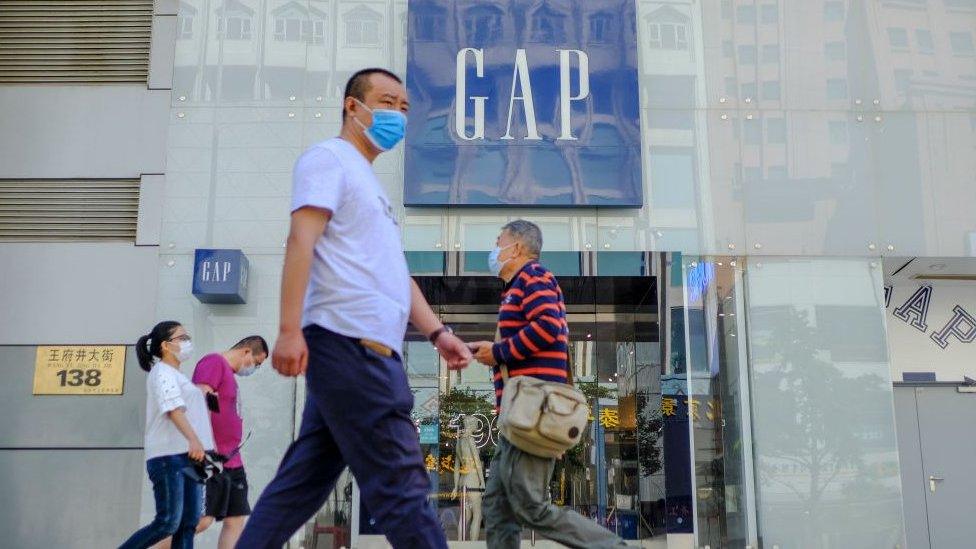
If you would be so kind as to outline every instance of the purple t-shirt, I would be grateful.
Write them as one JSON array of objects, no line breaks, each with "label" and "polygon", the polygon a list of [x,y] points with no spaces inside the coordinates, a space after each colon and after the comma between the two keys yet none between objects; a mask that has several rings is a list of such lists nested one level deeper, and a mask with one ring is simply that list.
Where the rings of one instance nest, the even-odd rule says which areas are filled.
[{"label": "purple t-shirt", "polygon": [[[204,356],[197,364],[191,381],[195,384],[204,384],[210,386],[218,395],[220,413],[210,412],[210,416],[215,442],[219,453],[226,455],[233,451],[240,445],[243,434],[243,422],[238,412],[237,406],[238,400],[238,387],[235,375],[228,361],[220,354],[215,353]],[[239,453],[224,465],[228,468],[239,468],[244,466]]]}]

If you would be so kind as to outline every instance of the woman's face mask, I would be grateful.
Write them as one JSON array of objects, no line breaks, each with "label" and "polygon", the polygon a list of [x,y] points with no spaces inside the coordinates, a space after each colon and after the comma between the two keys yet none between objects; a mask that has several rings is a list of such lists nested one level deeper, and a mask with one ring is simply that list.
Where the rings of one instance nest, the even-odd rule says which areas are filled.
[{"label": "woman's face mask", "polygon": [[193,346],[192,341],[170,341],[170,345],[177,345],[178,349],[174,353],[179,362],[186,362],[192,356],[193,350]]},{"label": "woman's face mask", "polygon": [[368,140],[380,151],[388,151],[393,148],[404,138],[407,119],[405,114],[397,110],[385,109],[371,109],[358,99],[353,99],[372,114],[372,124],[368,127],[360,121],[354,117],[355,122],[361,126]]}]

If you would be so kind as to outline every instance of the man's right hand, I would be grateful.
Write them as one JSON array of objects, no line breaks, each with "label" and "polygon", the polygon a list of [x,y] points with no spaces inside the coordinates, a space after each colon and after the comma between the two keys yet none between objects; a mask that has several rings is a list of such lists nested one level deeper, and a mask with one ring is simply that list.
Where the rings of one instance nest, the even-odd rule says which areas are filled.
[{"label": "man's right hand", "polygon": [[308,361],[308,348],[303,333],[299,331],[280,332],[276,341],[272,356],[272,366],[282,375],[288,377],[294,377],[305,373]]},{"label": "man's right hand", "polygon": [[472,354],[467,345],[453,334],[445,332],[437,338],[435,345],[439,353],[446,361],[449,370],[460,370],[466,368],[472,359]]}]

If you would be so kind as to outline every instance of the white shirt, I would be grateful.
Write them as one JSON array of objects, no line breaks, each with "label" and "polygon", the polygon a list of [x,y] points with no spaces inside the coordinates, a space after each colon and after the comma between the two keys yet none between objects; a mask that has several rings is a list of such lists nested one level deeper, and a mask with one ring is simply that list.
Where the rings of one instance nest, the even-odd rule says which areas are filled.
[{"label": "white shirt", "polygon": [[348,337],[372,339],[395,350],[401,350],[409,316],[411,297],[410,275],[402,247],[400,229],[390,202],[367,159],[351,144],[338,137],[314,145],[299,158],[293,172],[292,211],[308,206],[328,210],[332,215],[324,233],[317,239],[304,308],[303,327],[314,324]]},{"label": "white shirt", "polygon": [[203,392],[191,382],[189,378],[179,370],[163,362],[156,362],[152,367],[147,377],[147,391],[145,449],[146,459],[188,453],[189,443],[167,414],[179,408],[183,408],[189,423],[205,450],[213,450],[215,446],[208,412]]}]

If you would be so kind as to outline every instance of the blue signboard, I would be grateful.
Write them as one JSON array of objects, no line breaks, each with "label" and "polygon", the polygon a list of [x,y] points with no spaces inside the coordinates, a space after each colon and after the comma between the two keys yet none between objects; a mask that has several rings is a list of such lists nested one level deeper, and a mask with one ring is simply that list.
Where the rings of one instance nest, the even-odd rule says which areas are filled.
[{"label": "blue signboard", "polygon": [[405,177],[405,204],[409,206],[605,206],[638,207],[642,205],[641,151],[635,1],[629,0],[412,0],[409,4],[409,31],[407,84],[411,102],[406,144]]},{"label": "blue signboard", "polygon": [[439,440],[439,424],[420,424],[420,431],[419,435],[421,444],[437,444]]},{"label": "blue signboard", "polygon": [[229,249],[196,249],[195,254],[192,294],[204,303],[223,304],[241,304],[246,303],[246,299],[248,276],[248,260],[241,250]]}]

